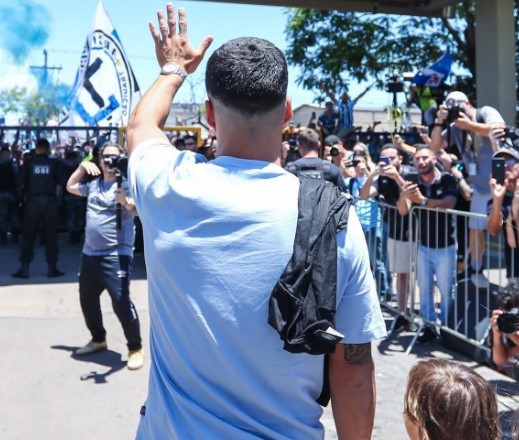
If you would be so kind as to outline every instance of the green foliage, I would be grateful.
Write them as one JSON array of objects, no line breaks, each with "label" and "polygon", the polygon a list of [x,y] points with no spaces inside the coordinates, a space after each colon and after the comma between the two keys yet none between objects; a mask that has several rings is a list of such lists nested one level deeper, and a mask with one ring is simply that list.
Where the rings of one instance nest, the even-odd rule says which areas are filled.
[{"label": "green foliage", "polygon": [[474,0],[465,0],[455,8],[455,18],[451,19],[343,12],[339,11],[326,11],[295,8],[288,10],[288,23],[285,31],[288,42],[287,58],[289,63],[300,68],[301,74],[296,80],[298,84],[309,90],[323,89],[333,91],[347,90],[350,81],[365,81],[371,78],[377,78],[379,87],[383,84],[385,75],[395,69],[415,72],[427,66],[442,55],[448,47],[451,51],[454,63],[472,75],[467,86],[473,89],[475,73]]},{"label": "green foliage", "polygon": [[0,112],[6,115],[11,113],[19,116],[20,118],[27,119],[30,125],[45,125],[50,118],[57,118],[63,106],[67,101],[69,96],[70,90],[68,86],[59,84],[57,85],[48,85],[43,89],[31,91],[24,87],[15,87],[11,89],[0,90]]}]

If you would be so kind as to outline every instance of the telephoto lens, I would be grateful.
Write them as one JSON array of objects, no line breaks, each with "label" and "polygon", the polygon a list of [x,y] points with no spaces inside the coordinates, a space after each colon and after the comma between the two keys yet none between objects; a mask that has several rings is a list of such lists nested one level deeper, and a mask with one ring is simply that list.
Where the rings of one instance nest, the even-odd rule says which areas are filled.
[{"label": "telephoto lens", "polygon": [[499,329],[502,333],[509,334],[514,333],[519,330],[519,315],[514,313],[504,313],[497,317],[497,324]]}]

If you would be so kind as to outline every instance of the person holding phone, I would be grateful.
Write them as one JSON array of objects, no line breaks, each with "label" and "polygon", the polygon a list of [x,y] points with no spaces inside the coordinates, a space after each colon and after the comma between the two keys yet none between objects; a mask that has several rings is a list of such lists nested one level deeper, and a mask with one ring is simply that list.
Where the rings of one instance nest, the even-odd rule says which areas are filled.
[{"label": "person holding phone", "polygon": [[[418,342],[423,343],[430,342],[438,337],[435,327],[437,319],[434,297],[434,276],[441,295],[440,313],[439,318],[441,324],[446,324],[453,299],[453,290],[455,270],[456,249],[454,235],[454,226],[449,214],[441,211],[455,207],[458,191],[458,186],[452,175],[440,172],[436,167],[437,158],[431,148],[424,145],[417,148],[413,160],[418,173],[416,182],[408,181],[404,184],[397,206],[399,213],[404,216],[408,215],[413,205],[421,207],[417,211],[418,222],[417,233],[418,247],[417,270],[417,282],[420,292],[420,313],[424,320],[426,325],[423,332],[418,338]],[[430,210],[425,208],[439,208],[439,210]]]},{"label": "person holding phone", "polygon": [[395,145],[391,144],[384,144],[380,151],[380,159],[376,167],[370,172],[359,193],[359,197],[364,200],[375,198],[384,204],[382,223],[382,254],[386,263],[386,272],[389,279],[387,284],[391,287],[391,274],[396,274],[396,283],[399,315],[395,319],[391,328],[392,332],[398,332],[409,328],[412,324],[410,320],[404,316],[406,309],[409,266],[411,255],[408,240],[409,225],[407,216],[401,216],[396,209],[397,202],[399,198],[401,189],[406,181],[409,169],[402,163],[403,159]]},{"label": "person holding phone", "polygon": [[490,178],[489,185],[491,190],[492,198],[488,203],[487,208],[487,227],[490,234],[496,235],[502,230],[504,241],[504,252],[507,278],[511,279],[519,277],[519,235],[517,232],[517,227],[519,215],[519,194],[517,194],[517,180],[519,176],[519,152],[512,148],[501,148],[494,154],[493,161],[502,160],[504,166],[495,168],[495,170],[501,170],[498,175],[494,175]]}]

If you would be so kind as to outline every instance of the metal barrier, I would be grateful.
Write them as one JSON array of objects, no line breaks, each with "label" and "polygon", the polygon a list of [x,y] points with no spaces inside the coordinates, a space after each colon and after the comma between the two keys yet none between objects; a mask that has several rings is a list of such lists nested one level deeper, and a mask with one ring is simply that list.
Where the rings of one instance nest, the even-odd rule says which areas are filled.
[{"label": "metal barrier", "polygon": [[[519,277],[519,250],[513,249],[505,254],[505,240],[502,233],[492,237],[485,228],[483,242],[474,241],[472,249],[483,249],[483,273],[472,273],[469,269],[469,219],[486,219],[486,216],[457,210],[443,210],[414,206],[408,216],[402,217],[394,207],[380,202],[370,201],[372,209],[376,210],[379,220],[376,231],[366,235],[372,269],[382,305],[412,321],[417,325],[417,332],[405,352],[411,351],[421,330],[427,325],[439,328],[443,341],[477,360],[488,360],[490,351],[487,342],[491,313],[495,306],[495,298],[501,288],[511,279]],[[439,276],[427,276],[434,262],[438,263]],[[425,301],[425,294],[420,292],[420,284],[431,293],[432,302]],[[430,280],[430,285],[424,281],[424,277]],[[390,336],[394,336],[392,324]],[[381,245],[381,252],[376,251]],[[428,303],[431,308],[426,310]]]}]

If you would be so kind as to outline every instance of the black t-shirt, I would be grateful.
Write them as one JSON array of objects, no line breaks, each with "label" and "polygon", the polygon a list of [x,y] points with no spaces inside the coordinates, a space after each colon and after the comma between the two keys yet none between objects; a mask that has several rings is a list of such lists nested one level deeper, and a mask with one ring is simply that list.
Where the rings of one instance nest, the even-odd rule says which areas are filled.
[{"label": "black t-shirt", "polygon": [[[454,245],[455,241],[454,234],[455,230],[454,223],[454,216],[438,210],[418,209],[419,228],[418,231],[421,245],[431,248],[443,248],[449,246]],[[424,185],[420,178],[418,183],[421,193],[429,199],[438,200],[450,196],[456,199],[458,194],[458,185],[455,179],[452,175],[446,173],[442,174],[436,169],[437,176],[431,186]]]},{"label": "black t-shirt", "polygon": [[373,184],[379,194],[377,200],[382,203],[383,215],[383,221],[388,224],[389,230],[389,237],[396,240],[406,241],[408,237],[409,225],[409,216],[401,216],[396,208],[400,193],[400,189],[397,183],[392,179],[386,176],[379,176],[378,178]]}]

